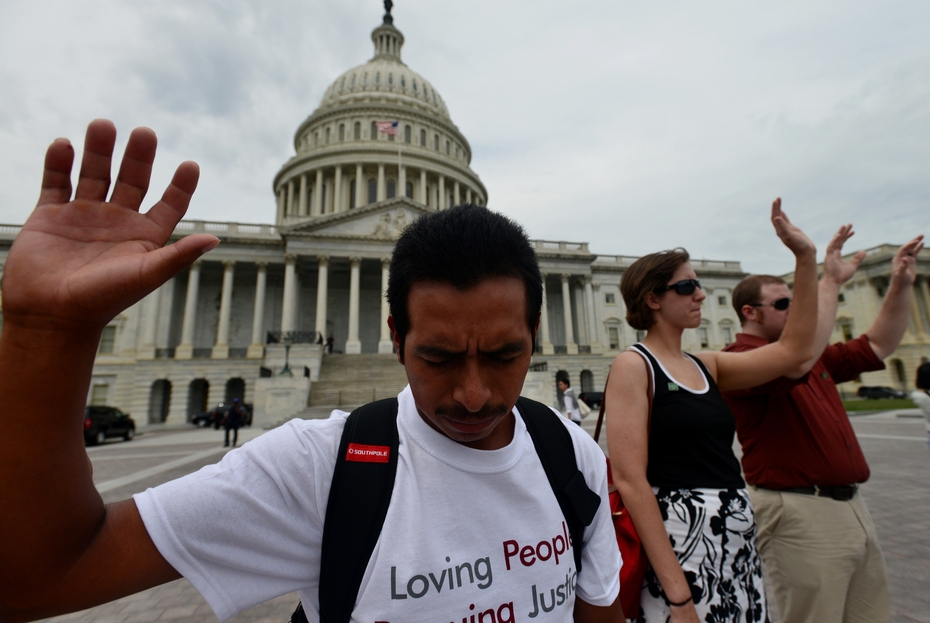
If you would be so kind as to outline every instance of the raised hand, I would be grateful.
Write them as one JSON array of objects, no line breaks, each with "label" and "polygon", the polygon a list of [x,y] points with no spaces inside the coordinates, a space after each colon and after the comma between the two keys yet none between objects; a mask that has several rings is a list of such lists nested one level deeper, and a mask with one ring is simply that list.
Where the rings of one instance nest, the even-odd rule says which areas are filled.
[{"label": "raised hand", "polygon": [[824,277],[830,279],[838,285],[841,285],[850,279],[856,271],[866,255],[865,251],[860,250],[850,260],[843,260],[842,255],[843,244],[855,234],[850,223],[842,226],[833,237],[827,247],[824,262]]},{"label": "raised hand", "polygon": [[903,286],[912,286],[916,280],[917,272],[916,262],[917,256],[923,247],[923,235],[919,235],[898,249],[892,261],[892,283]]},{"label": "raised hand", "polygon": [[799,228],[790,222],[787,216],[781,209],[781,198],[776,198],[772,205],[771,215],[771,219],[777,234],[786,246],[797,256],[807,253],[812,253],[816,252],[816,247],[809,237]]},{"label": "raised hand", "polygon": [[149,185],[157,141],[153,130],[138,127],[131,134],[109,202],[106,198],[110,187],[110,169],[116,131],[111,121],[97,120],[88,125],[79,180],[73,199],[70,177],[75,151],[67,139],[57,139],[47,150],[41,193],[36,207],[12,245],[3,274],[3,310],[5,323],[41,330],[99,329],[124,309],[132,305],[219,243],[217,238],[204,234],[185,237],[171,246],[163,246],[186,211],[199,177],[199,166],[192,161],[180,164],[163,196],[146,214],[138,212]]}]

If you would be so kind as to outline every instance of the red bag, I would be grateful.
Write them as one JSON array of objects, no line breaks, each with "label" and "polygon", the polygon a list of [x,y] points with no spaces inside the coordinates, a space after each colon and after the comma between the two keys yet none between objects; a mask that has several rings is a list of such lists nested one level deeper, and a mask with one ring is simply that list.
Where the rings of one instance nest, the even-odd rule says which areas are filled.
[{"label": "red bag", "polygon": [[640,607],[640,597],[645,574],[649,563],[646,554],[634,525],[625,507],[619,492],[613,488],[609,459],[607,459],[608,466],[609,500],[612,517],[617,543],[622,559],[622,564],[620,572],[620,600],[625,616],[631,619],[638,617]]},{"label": "red bag", "polygon": [[[614,488],[609,457],[607,463],[607,472],[610,508],[618,546],[622,559],[620,574],[620,602],[625,615],[629,620],[638,617],[640,610],[640,600],[643,582],[649,563],[644,548],[619,492]],[[602,398],[598,420],[593,440],[598,441],[603,422],[606,399],[606,384]],[[649,401],[649,416],[651,424],[652,397],[651,376],[647,374],[649,381],[648,393]]]}]

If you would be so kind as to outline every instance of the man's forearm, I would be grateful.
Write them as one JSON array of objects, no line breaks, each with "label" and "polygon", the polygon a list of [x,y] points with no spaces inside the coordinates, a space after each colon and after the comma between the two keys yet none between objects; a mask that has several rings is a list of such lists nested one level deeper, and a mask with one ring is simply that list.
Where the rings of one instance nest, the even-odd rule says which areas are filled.
[{"label": "man's forearm", "polygon": [[897,348],[907,328],[910,315],[911,298],[913,287],[909,284],[899,284],[892,281],[878,315],[875,320],[866,332],[870,345],[878,358],[884,359],[891,355]]},{"label": "man's forearm", "polygon": [[3,492],[3,511],[0,515],[0,532],[8,537],[0,540],[0,599],[3,603],[19,587],[44,582],[52,586],[80,554],[102,521],[105,510],[93,484],[90,465],[83,445],[82,418],[99,335],[92,330],[61,332],[19,327],[13,320],[7,322],[0,337],[0,425],[4,431],[0,438],[0,488]]}]

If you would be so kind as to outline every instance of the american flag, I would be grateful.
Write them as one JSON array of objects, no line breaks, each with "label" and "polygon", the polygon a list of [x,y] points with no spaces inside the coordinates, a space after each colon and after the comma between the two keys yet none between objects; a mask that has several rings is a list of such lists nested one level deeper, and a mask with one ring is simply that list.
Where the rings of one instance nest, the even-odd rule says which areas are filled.
[{"label": "american flag", "polygon": [[376,124],[378,131],[385,133],[389,135],[398,136],[398,121],[377,121]]}]

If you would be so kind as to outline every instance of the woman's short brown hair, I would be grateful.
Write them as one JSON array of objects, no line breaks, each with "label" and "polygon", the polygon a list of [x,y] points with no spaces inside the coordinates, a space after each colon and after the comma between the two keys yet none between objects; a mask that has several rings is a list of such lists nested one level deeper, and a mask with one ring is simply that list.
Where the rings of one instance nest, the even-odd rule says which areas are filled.
[{"label": "woman's short brown hair", "polygon": [[624,273],[621,279],[620,288],[627,310],[626,319],[629,325],[637,330],[647,330],[654,325],[653,311],[646,303],[647,294],[667,284],[678,267],[689,261],[689,255],[685,248],[680,248],[650,254],[642,257],[633,263]]}]

